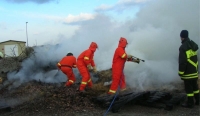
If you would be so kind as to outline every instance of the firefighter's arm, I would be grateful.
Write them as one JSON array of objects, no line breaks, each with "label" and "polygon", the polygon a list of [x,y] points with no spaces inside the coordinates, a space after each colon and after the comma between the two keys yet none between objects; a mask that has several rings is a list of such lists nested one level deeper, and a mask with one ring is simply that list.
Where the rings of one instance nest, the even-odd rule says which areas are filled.
[{"label": "firefighter's arm", "polygon": [[181,49],[179,49],[179,73],[178,71],[179,76],[182,76],[184,73],[186,69],[187,63],[187,57],[185,52]]},{"label": "firefighter's arm", "polygon": [[120,58],[125,59],[131,58],[132,56],[133,55],[129,55],[125,52],[126,51],[122,49],[118,49],[117,52]]},{"label": "firefighter's arm", "polygon": [[72,67],[75,68],[77,67],[76,62],[76,58],[74,56],[74,62]]}]

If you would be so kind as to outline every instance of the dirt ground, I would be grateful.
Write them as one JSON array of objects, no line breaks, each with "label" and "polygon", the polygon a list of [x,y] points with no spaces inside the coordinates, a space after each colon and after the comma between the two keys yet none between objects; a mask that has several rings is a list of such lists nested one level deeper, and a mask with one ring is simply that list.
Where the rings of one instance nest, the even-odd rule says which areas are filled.
[{"label": "dirt ground", "polygon": [[177,106],[179,107],[174,108],[174,110],[172,111],[167,111],[163,109],[158,109],[141,106],[135,105],[131,106],[126,106],[121,110],[118,113],[106,112],[107,109],[96,108],[92,110],[83,109],[82,111],[73,111],[61,110],[63,111],[58,110],[54,110],[54,111],[46,109],[46,110],[33,109],[30,108],[30,106],[24,106],[24,108],[20,110],[14,110],[14,111],[1,114],[0,115],[3,116],[199,116],[200,107],[195,106],[193,109],[184,108]]},{"label": "dirt ground", "polygon": [[12,89],[8,91],[5,88],[0,90],[1,94],[0,99],[5,99],[5,101],[11,101],[7,103],[12,107],[10,109],[0,110],[0,116],[199,116],[200,107],[196,106],[192,109],[184,108],[179,105],[175,106],[172,111],[168,111],[163,108],[148,107],[136,104],[127,104],[123,106],[118,112],[114,113],[111,111],[107,111],[109,107],[105,108],[100,107],[100,105],[96,104],[90,100],[92,95],[80,97],[78,92],[76,92],[77,85],[72,88],[68,88],[58,85],[53,85],[43,84],[36,82],[31,82],[22,85],[16,89]]}]

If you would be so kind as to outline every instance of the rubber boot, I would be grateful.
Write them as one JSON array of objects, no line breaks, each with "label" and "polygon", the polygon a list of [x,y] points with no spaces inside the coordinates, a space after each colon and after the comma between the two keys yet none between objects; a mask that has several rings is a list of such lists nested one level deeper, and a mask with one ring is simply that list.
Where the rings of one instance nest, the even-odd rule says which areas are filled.
[{"label": "rubber boot", "polygon": [[200,95],[199,93],[195,94],[194,95],[195,101],[195,105],[199,105],[199,101]]},{"label": "rubber boot", "polygon": [[194,97],[188,97],[188,98],[187,102],[182,104],[181,106],[187,108],[193,108],[194,106]]}]

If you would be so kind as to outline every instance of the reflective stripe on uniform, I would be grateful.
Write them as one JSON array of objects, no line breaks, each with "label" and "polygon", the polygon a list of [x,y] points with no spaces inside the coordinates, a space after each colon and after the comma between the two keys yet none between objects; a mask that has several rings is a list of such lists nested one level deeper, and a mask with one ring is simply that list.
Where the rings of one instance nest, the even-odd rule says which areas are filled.
[{"label": "reflective stripe on uniform", "polygon": [[74,81],[73,80],[69,80],[69,82],[74,83]]},{"label": "reflective stripe on uniform", "polygon": [[190,76],[194,76],[198,75],[198,73],[194,73],[192,74],[182,75],[185,77]]},{"label": "reflective stripe on uniform", "polygon": [[193,56],[197,55],[197,51],[193,51],[192,49],[188,50],[187,49],[186,54],[188,59]]},{"label": "reflective stripe on uniform", "polygon": [[89,60],[89,57],[84,57],[84,60]]},{"label": "reflective stripe on uniform", "polygon": [[184,72],[179,71],[179,74],[184,74]]},{"label": "reflective stripe on uniform", "polygon": [[123,58],[126,56],[126,53],[125,53],[120,57]]},{"label": "reflective stripe on uniform", "polygon": [[199,90],[195,91],[192,92],[195,94],[199,93]]},{"label": "reflective stripe on uniform", "polygon": [[189,79],[194,78],[198,78],[198,75],[194,76],[190,76],[188,77],[186,76],[187,77],[181,76],[182,79]]},{"label": "reflective stripe on uniform", "polygon": [[188,59],[189,64],[190,63],[197,68],[198,64],[198,60],[197,63],[194,63],[192,60]]},{"label": "reflective stripe on uniform", "polygon": [[61,64],[59,63],[56,65],[61,66]]},{"label": "reflective stripe on uniform", "polygon": [[187,94],[188,97],[190,97],[194,96],[193,92],[192,94]]},{"label": "reflective stripe on uniform", "polygon": [[113,90],[109,90],[110,93],[115,93],[117,92]]},{"label": "reflective stripe on uniform", "polygon": [[188,60],[187,61],[191,64],[197,68],[198,64],[198,60],[196,63],[191,60],[190,57],[195,56],[197,55],[197,51],[193,51],[192,49],[186,51],[187,58]]},{"label": "reflective stripe on uniform", "polygon": [[86,85],[88,83],[86,82],[82,82],[80,83]]}]

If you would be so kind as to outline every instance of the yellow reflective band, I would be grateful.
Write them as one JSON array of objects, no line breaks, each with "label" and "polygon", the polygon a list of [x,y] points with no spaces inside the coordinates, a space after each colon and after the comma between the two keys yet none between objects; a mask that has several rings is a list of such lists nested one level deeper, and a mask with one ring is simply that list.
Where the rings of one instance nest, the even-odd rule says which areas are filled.
[{"label": "yellow reflective band", "polygon": [[92,80],[90,79],[87,81],[90,82]]},{"label": "yellow reflective band", "polygon": [[198,75],[198,73],[195,73],[191,74],[183,75],[184,77],[187,76],[194,76]]},{"label": "yellow reflective band", "polygon": [[189,79],[194,78],[198,78],[198,75],[194,76],[186,77],[181,76],[182,79]]},{"label": "yellow reflective band", "polygon": [[199,90],[195,91],[193,91],[194,94],[198,94],[199,92]]},{"label": "yellow reflective band", "polygon": [[126,56],[126,53],[125,53],[120,57],[123,58]]},{"label": "yellow reflective band", "polygon": [[61,64],[59,63],[56,65],[61,66]]},{"label": "yellow reflective band", "polygon": [[184,74],[184,72],[179,71],[179,74]]},{"label": "yellow reflective band", "polygon": [[187,94],[188,97],[190,97],[194,96],[194,94]]},{"label": "yellow reflective band", "polygon": [[110,90],[108,91],[111,93],[116,93],[116,91]]},{"label": "yellow reflective band", "polygon": [[195,64],[192,60],[188,59],[189,64],[190,63],[197,68],[198,64],[198,62],[196,63]]},{"label": "yellow reflective band", "polygon": [[86,82],[82,82],[80,83],[86,85],[88,83]]},{"label": "yellow reflective band", "polygon": [[84,60],[89,60],[89,57],[84,57]]},{"label": "yellow reflective band", "polygon": [[74,83],[74,81],[73,80],[69,80],[69,82]]},{"label": "yellow reflective band", "polygon": [[197,51],[193,51],[192,49],[188,50],[187,49],[186,54],[188,59],[193,56],[197,55]]}]

